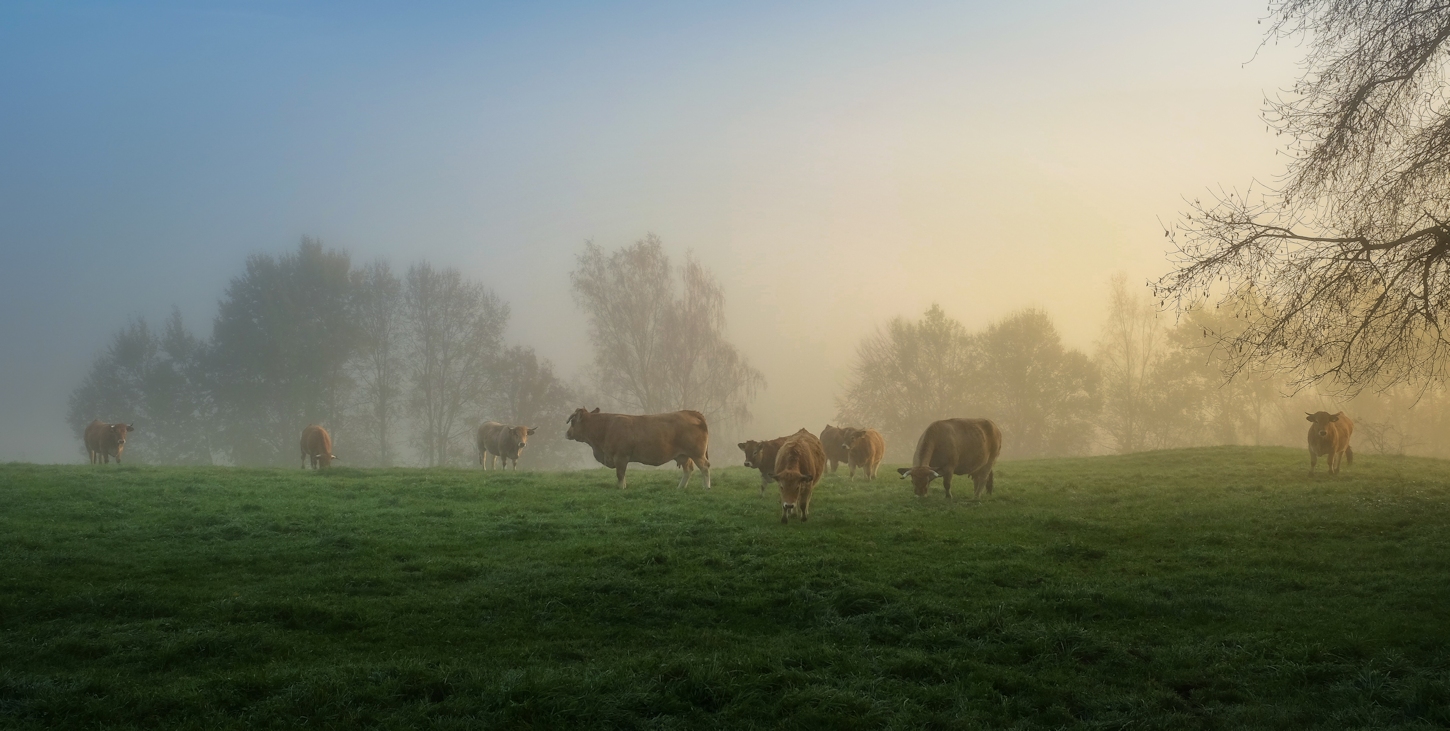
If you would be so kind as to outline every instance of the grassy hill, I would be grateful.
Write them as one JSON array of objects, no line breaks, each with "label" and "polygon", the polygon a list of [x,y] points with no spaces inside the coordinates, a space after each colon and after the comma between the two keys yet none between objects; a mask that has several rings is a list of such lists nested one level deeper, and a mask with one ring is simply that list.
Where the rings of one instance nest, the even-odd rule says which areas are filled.
[{"label": "grassy hill", "polygon": [[1450,462],[1365,456],[1337,478],[1306,476],[1307,455],[1286,449],[1214,448],[1111,457],[1000,464],[996,495],[974,503],[968,481],[949,504],[938,490],[918,501],[892,471],[873,484],[829,477],[818,490],[810,523],[781,526],[776,495],[760,496],[754,471],[718,469],[714,490],[675,490],[676,471],[632,470],[629,489],[616,492],[610,471],[506,474],[456,470],[296,470],[0,465],[0,727],[117,727],[709,728],[1243,727],[1445,727],[1450,720]]}]

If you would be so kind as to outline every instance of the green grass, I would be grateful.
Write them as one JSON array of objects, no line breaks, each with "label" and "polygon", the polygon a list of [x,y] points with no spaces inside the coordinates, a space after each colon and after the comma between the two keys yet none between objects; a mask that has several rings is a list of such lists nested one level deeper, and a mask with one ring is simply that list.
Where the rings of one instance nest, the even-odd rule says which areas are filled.
[{"label": "green grass", "polygon": [[920,501],[892,474],[871,484],[830,477],[817,490],[810,523],[781,526],[776,496],[759,497],[754,471],[717,469],[715,490],[674,490],[675,472],[635,469],[622,493],[607,470],[563,473],[335,469],[322,475],[293,470],[2,465],[0,484],[0,728],[298,727],[523,728],[1136,728],[1445,727],[1450,713],[1450,462],[1366,456],[1337,478],[1307,478],[1305,454],[1281,449],[1215,448],[1115,457],[1001,464],[995,497],[946,502],[938,489]]}]

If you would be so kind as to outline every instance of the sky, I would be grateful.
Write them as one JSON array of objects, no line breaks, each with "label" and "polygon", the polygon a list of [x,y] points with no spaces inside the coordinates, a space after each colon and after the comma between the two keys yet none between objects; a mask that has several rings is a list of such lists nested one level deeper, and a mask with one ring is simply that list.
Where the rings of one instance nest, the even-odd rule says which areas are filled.
[{"label": "sky", "polygon": [[584,318],[569,296],[568,274],[586,239],[612,249],[655,232],[678,260],[692,252],[725,287],[730,338],[769,381],[754,408],[762,435],[820,428],[833,417],[858,344],[893,316],[917,317],[935,301],[973,330],[1027,306],[1046,309],[1070,345],[1090,351],[1105,314],[1109,279],[1118,272],[1143,283],[1167,270],[1162,225],[1207,190],[1273,180],[1285,161],[1260,116],[1263,100],[1293,83],[1301,48],[1261,45],[1263,2],[800,2],[796,3],[86,2],[11,0],[0,9],[0,461],[74,461],[84,458],[65,420],[66,400],[114,332],[136,317],[159,323],[176,305],[195,334],[208,336],[222,291],[250,254],[290,252],[305,234],[350,252],[357,263],[385,257],[398,269],[418,260],[458,267],[512,304],[508,341],[533,346],[569,377],[584,373],[590,360]]}]

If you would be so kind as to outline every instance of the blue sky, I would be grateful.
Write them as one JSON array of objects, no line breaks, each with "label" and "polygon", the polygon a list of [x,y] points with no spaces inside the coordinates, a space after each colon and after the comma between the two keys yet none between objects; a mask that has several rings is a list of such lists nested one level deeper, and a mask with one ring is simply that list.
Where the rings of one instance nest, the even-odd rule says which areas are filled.
[{"label": "blue sky", "polygon": [[1163,270],[1160,218],[1172,218],[1185,195],[1275,174],[1274,141],[1257,117],[1262,95],[1291,83],[1296,48],[1257,50],[1263,3],[794,3],[540,3],[22,2],[0,6],[0,307],[0,459],[71,460],[78,452],[63,421],[66,397],[111,334],[133,316],[158,321],[176,304],[193,330],[206,336],[222,289],[249,253],[285,251],[307,234],[368,259],[458,266],[514,304],[513,341],[533,345],[574,374],[587,363],[582,318],[568,299],[567,272],[584,239],[617,246],[653,230],[679,255],[692,250],[725,282],[735,340],[773,384],[757,408],[764,431],[820,428],[859,339],[893,315],[917,315],[933,300],[974,328],[1024,306],[1044,306],[1078,347],[1090,347],[1114,271],[1142,280]]}]

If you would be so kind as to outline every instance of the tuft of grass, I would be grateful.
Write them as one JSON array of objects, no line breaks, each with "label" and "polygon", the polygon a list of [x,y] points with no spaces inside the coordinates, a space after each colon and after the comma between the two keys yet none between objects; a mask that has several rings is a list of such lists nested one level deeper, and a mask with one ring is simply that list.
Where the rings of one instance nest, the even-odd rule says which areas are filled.
[{"label": "tuft of grass", "polygon": [[672,470],[632,470],[629,489],[616,491],[610,471],[499,474],[470,470],[297,470],[0,464],[0,726],[14,728],[486,727],[809,728],[1145,727],[1202,728],[1368,727],[1435,728],[1450,725],[1450,463],[1413,458],[1363,457],[1338,477],[1310,476],[1300,451],[1225,447],[1112,457],[1011,462],[998,471],[996,496],[946,502],[938,489],[919,501],[896,479],[852,483],[832,475],[817,490],[810,523],[780,526],[774,495],[759,496],[756,472],[719,468],[712,491],[676,489]]}]

